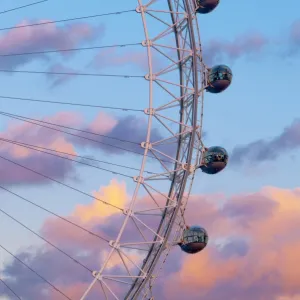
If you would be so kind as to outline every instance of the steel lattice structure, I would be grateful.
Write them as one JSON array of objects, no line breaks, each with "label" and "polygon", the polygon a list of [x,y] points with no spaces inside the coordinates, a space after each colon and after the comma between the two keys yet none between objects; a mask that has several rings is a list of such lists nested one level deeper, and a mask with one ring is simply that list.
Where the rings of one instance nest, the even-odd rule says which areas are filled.
[{"label": "steel lattice structure", "polygon": [[[80,241],[83,247],[70,254],[42,235],[2,209],[0,213],[33,234],[49,246],[86,272],[82,274],[74,270],[74,280],[78,280],[85,291],[80,299],[131,300],[135,299],[154,300],[154,283],[162,273],[163,267],[171,250],[175,247],[189,254],[198,253],[207,246],[208,235],[205,229],[197,225],[189,226],[185,220],[185,212],[196,172],[200,168],[205,174],[216,174],[226,167],[228,160],[228,152],[220,146],[205,147],[202,140],[204,97],[204,92],[221,93],[232,83],[232,72],[227,65],[218,65],[208,69],[203,60],[197,14],[207,14],[217,7],[219,0],[137,0],[138,4],[136,8],[101,14],[2,28],[0,30],[12,30],[91,18],[135,14],[141,22],[134,35],[142,34],[140,42],[85,47],[23,52],[3,53],[1,57],[10,57],[111,48],[115,49],[130,46],[138,46],[145,51],[125,53],[120,62],[132,62],[146,73],[140,75],[95,73],[61,72],[9,69],[0,71],[6,73],[41,74],[137,79],[131,84],[112,86],[120,88],[117,94],[123,99],[123,88],[129,89],[136,96],[135,89],[142,91],[148,89],[148,103],[143,107],[121,107],[80,103],[35,99],[28,97],[0,96],[3,99],[67,105],[144,113],[145,119],[128,116],[107,132],[82,127],[77,128],[7,112],[0,111],[1,116],[24,122],[31,127],[50,130],[57,136],[68,136],[101,145],[102,149],[119,155],[120,163],[79,155],[21,141],[0,138],[2,143],[21,149],[58,158],[62,161],[76,163],[122,177],[131,182],[134,188],[131,197],[127,197],[125,185],[112,181],[99,198],[96,192],[91,194],[43,172],[1,155],[1,160],[86,197],[95,201],[87,209],[97,213],[86,222],[89,226],[81,226],[86,220],[75,222],[56,213],[1,185],[1,189],[12,196],[45,212],[97,239],[89,244],[85,239]],[[67,299],[73,299],[56,286],[62,279],[58,276],[49,280],[12,252],[0,244],[1,250],[20,263],[42,281],[55,293]],[[8,277],[1,280],[2,285],[19,299],[22,299],[14,289],[14,283],[19,281],[18,276],[12,280]],[[127,154],[135,155],[131,163],[140,164],[132,166],[123,163]],[[1,12],[5,13],[48,1],[44,0]],[[97,272],[97,264],[91,266],[97,253],[101,267]],[[37,290],[37,299],[48,292],[46,288]],[[120,172],[109,167],[127,169]],[[99,163],[107,165],[102,167]]]},{"label": "steel lattice structure", "polygon": [[[136,10],[141,16],[145,34],[145,40],[141,43],[147,49],[149,73],[144,76],[149,83],[149,95],[148,106],[144,111],[148,118],[148,127],[146,140],[140,145],[144,149],[144,153],[139,174],[132,179],[137,183],[128,209],[124,210],[124,222],[116,239],[110,242],[111,249],[101,269],[93,274],[94,278],[90,286],[80,300],[84,300],[99,280],[105,299],[148,299],[152,297],[152,286],[171,248],[176,245],[185,226],[184,213],[196,170],[198,166],[203,148],[202,139],[203,97],[206,85],[207,70],[203,62],[199,30],[196,14],[197,4],[195,0],[166,0],[168,9],[164,10],[159,10],[154,7],[157,1],[153,0],[146,3],[138,0],[138,6]],[[109,264],[115,254],[119,255],[128,275],[109,274]],[[149,175],[144,173],[149,154],[154,156],[164,171]],[[137,208],[141,190],[146,191],[155,204],[155,208],[141,210]],[[154,119],[169,132],[169,136],[161,140],[152,140],[152,131]],[[140,242],[129,238],[124,243],[121,238],[125,236],[131,222],[133,222],[143,238]],[[130,258],[127,252],[128,248],[144,250],[145,254],[141,263]],[[153,56],[159,52],[168,62],[168,66],[160,67],[158,71],[154,70]],[[159,89],[170,96],[170,100],[156,106],[154,89]],[[155,186],[155,182],[169,180],[170,186],[168,193],[164,194]],[[156,225],[150,226],[141,217],[153,214],[160,216],[160,220]],[[152,36],[150,29],[149,20],[157,22],[165,28]],[[142,227],[148,231],[149,238],[142,233]],[[117,286],[127,286],[127,291],[123,290]],[[130,269],[129,262],[134,265],[135,270]],[[176,58],[170,54],[173,50]],[[124,296],[119,296],[121,289]],[[166,75],[173,79],[167,80]],[[109,285],[113,282],[114,288]],[[177,130],[172,129],[176,126]]]}]

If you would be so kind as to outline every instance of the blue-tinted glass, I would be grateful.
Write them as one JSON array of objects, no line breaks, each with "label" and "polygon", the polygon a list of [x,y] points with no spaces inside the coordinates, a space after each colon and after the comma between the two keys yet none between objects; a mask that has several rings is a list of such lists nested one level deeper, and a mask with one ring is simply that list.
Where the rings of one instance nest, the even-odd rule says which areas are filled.
[{"label": "blue-tinted glass", "polygon": [[216,66],[211,69],[209,73],[209,82],[213,83],[214,82],[218,80],[225,80],[232,81],[232,72],[230,68],[224,65],[219,65],[221,66]]},{"label": "blue-tinted glass", "polygon": [[219,0],[197,0],[197,3],[199,7],[197,10],[198,14],[199,13],[205,14],[210,12],[214,10],[217,6],[219,4]]}]

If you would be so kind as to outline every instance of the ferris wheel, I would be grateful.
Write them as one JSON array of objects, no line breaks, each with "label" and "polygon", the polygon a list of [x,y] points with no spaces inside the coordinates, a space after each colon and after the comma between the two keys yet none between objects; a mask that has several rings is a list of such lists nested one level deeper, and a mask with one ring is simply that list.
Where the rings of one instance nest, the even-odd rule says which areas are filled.
[{"label": "ferris wheel", "polygon": [[[79,300],[92,299],[110,299],[121,300],[142,299],[146,300],[154,299],[155,283],[161,272],[171,250],[176,247],[188,254],[194,254],[203,250],[208,242],[208,235],[205,229],[197,225],[190,226],[184,216],[195,175],[199,171],[208,174],[216,174],[226,167],[228,160],[228,155],[225,149],[219,146],[207,147],[202,141],[204,106],[204,92],[220,93],[228,87],[232,80],[232,72],[226,65],[208,66],[204,63],[197,16],[211,12],[219,5],[219,0],[138,0],[138,5],[134,11],[140,18],[144,33],[144,39],[139,43],[146,54],[147,64],[147,72],[141,76],[119,75],[128,78],[138,78],[148,83],[145,92],[148,96],[141,109],[130,110],[145,115],[147,122],[146,131],[143,139],[134,141],[106,136],[116,142],[106,146],[128,151],[137,157],[139,168],[132,168],[130,173],[119,173],[113,170],[103,169],[117,175],[122,175],[134,183],[134,189],[129,201],[123,206],[95,197],[100,202],[114,212],[114,221],[116,225],[111,236],[105,230],[98,233],[88,232],[103,239],[98,249],[101,263],[98,269],[89,270],[90,281]],[[6,116],[52,129],[54,124],[59,132],[74,128],[12,114],[0,112]],[[2,141],[43,151],[46,148],[1,138]],[[60,295],[68,299],[72,299],[57,287],[51,284]],[[49,176],[26,167],[35,173],[48,178]],[[58,75],[72,75],[65,72],[52,72]],[[81,136],[90,141],[98,142],[89,136]],[[130,149],[125,147],[125,143],[134,143]],[[124,107],[118,108],[129,112],[130,108]],[[73,188],[77,192],[84,193],[79,189]],[[107,103],[100,103],[104,109]],[[141,125],[137,121],[136,128]],[[13,191],[5,188],[8,193]],[[107,143],[101,139],[102,144]],[[86,164],[87,159],[81,163]]]}]

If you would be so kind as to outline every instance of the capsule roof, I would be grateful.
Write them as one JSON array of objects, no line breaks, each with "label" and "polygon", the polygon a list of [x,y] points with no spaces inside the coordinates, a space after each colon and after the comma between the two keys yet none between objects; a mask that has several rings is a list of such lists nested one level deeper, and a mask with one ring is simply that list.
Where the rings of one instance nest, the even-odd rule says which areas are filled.
[{"label": "capsule roof", "polygon": [[212,12],[218,5],[220,1],[221,0],[196,0],[198,6],[197,13],[202,14],[206,14]]},{"label": "capsule roof", "polygon": [[218,152],[222,153],[223,154],[228,156],[228,154],[225,148],[224,148],[220,146],[211,146],[213,147],[209,147],[205,153]]}]

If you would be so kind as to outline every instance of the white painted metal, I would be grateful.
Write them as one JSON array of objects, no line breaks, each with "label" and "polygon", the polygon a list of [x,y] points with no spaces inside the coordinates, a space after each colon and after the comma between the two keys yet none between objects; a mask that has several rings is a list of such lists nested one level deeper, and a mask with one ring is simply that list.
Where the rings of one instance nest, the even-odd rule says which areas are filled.
[{"label": "white painted metal", "polygon": [[[153,0],[144,4],[142,0],[138,0],[138,6],[136,10],[141,16],[145,35],[145,39],[141,44],[147,49],[148,61],[148,73],[144,76],[149,83],[149,92],[148,107],[144,109],[148,119],[148,127],[145,141],[140,145],[144,152],[139,174],[133,178],[136,185],[129,207],[123,211],[125,219],[115,240],[109,243],[111,249],[100,270],[92,274],[94,279],[80,300],[84,300],[92,290],[95,284],[99,282],[103,295],[103,299],[152,299],[152,287],[171,249],[177,242],[185,225],[184,213],[196,170],[203,149],[202,136],[203,95],[206,84],[206,69],[202,59],[202,53],[194,0]],[[160,171],[146,176],[144,172],[149,154],[154,156],[160,166]],[[151,141],[154,120],[169,134],[161,140]],[[118,256],[126,274],[122,274],[117,270],[109,274],[109,264],[114,255]],[[153,57],[158,53],[163,56],[168,65],[160,66],[159,70],[155,72]],[[141,201],[141,190],[147,193],[154,207],[138,207]],[[155,99],[155,89],[162,91],[171,98],[162,103]],[[149,24],[156,20],[163,28],[152,37]],[[131,229],[130,224],[136,228],[140,237],[139,241],[134,240],[133,234],[127,234]],[[169,191],[162,191],[159,184],[163,181],[169,181]],[[156,9],[156,4],[161,1],[166,1],[166,10]],[[143,262],[130,256],[129,251],[137,251]],[[150,216],[150,222],[145,221],[142,217]],[[154,219],[160,220],[154,225]],[[173,51],[177,56],[169,54]]]}]

